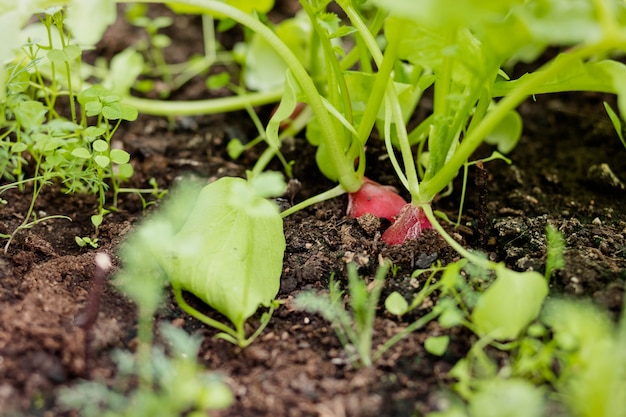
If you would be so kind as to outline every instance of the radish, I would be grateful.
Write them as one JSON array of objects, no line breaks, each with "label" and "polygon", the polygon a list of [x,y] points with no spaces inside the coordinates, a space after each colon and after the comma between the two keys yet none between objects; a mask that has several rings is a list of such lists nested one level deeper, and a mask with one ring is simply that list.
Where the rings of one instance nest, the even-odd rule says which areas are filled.
[{"label": "radish", "polygon": [[364,182],[360,189],[353,193],[348,193],[348,204],[347,213],[350,218],[357,218],[367,213],[372,214],[379,218],[384,218],[394,222],[401,210],[407,203],[397,192],[394,187],[382,185],[376,182],[364,177]]},{"label": "radish", "polygon": [[424,230],[432,229],[432,226],[421,207],[411,204],[406,204],[401,210],[396,218],[396,221],[383,233],[382,240],[389,245],[398,245],[403,243],[408,240],[416,239],[421,235]]}]

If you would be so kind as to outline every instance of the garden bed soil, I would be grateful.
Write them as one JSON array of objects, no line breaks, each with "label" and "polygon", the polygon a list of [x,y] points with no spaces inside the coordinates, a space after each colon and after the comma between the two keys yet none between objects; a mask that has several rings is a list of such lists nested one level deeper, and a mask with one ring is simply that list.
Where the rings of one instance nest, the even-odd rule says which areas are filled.
[{"label": "garden bed soil", "polygon": [[[379,256],[391,259],[398,271],[384,283],[383,297],[395,290],[410,298],[421,278],[411,280],[411,273],[437,260],[447,264],[459,257],[434,232],[401,246],[388,247],[379,238],[385,224],[368,225],[345,217],[346,199],[341,197],[308,208],[285,219],[284,227],[287,244],[279,298],[284,302],[258,340],[243,350],[212,336],[216,333],[183,313],[170,296],[154,323],[170,322],[204,338],[198,360],[210,370],[220,373],[235,395],[234,405],[214,416],[411,416],[438,409],[437,394],[451,382],[447,372],[468,350],[475,338],[470,331],[456,328],[446,331],[433,322],[397,343],[371,368],[354,369],[329,324],[320,317],[292,309],[292,300],[301,290],[326,290],[331,274],[344,281],[346,260],[356,260],[365,279],[372,279]],[[475,185],[475,169],[471,169],[461,227],[448,229],[464,246],[485,251],[493,260],[504,261],[512,269],[545,271],[545,225],[551,224],[563,232],[566,240],[565,268],[553,274],[550,295],[590,299],[617,315],[622,305],[626,263],[626,223],[624,186],[606,172],[607,166],[620,179],[626,180],[626,151],[617,138],[603,109],[601,95],[584,93],[542,96],[522,104],[520,111],[525,121],[522,141],[509,156],[513,164],[497,161],[484,164],[488,174],[486,185]],[[58,188],[48,187],[37,201],[37,216],[60,214],[73,218],[46,221],[18,234],[6,253],[0,254],[0,415],[39,416],[73,415],[60,410],[55,401],[58,390],[82,379],[113,378],[115,369],[110,355],[113,349],[134,349],[136,342],[136,308],[109,283],[101,295],[98,319],[90,335],[88,356],[85,350],[85,332],[76,324],[84,312],[93,277],[95,253],[107,252],[120,267],[115,250],[145,213],[139,199],[131,195],[121,197],[118,211],[107,216],[98,233],[99,249],[78,247],[75,236],[94,236],[89,217],[98,207],[93,196],[63,194]],[[254,149],[235,162],[226,155],[226,144],[231,137],[254,138],[254,127],[242,113],[170,119],[144,116],[122,127],[116,137],[131,154],[135,170],[134,185],[146,188],[151,177],[167,189],[181,176],[194,174],[208,182],[225,175],[243,176],[260,151]],[[318,174],[313,151],[302,138],[285,145],[285,156],[295,160],[294,177],[301,183],[298,191],[284,197],[287,205],[334,186]],[[11,232],[21,221],[30,201],[30,193],[12,190],[1,196],[9,202],[0,210],[0,233]],[[179,56],[189,56],[186,47],[197,49],[202,35],[198,18],[179,17],[170,32]],[[368,176],[377,181],[399,186],[381,144],[373,139],[367,150]],[[379,309],[374,328],[374,347],[379,345],[426,311],[427,306],[401,320]],[[97,50],[104,55],[118,51],[139,32],[118,21]],[[436,357],[424,351],[424,340],[431,335],[451,335],[450,345],[444,356]],[[457,180],[452,195],[436,201],[435,208],[456,219],[461,187]],[[207,98],[202,84],[190,84],[175,99]],[[488,156],[493,149],[480,148],[476,157]],[[487,190],[487,204],[479,203],[479,195]],[[267,117],[271,108],[259,108],[259,115]]]}]

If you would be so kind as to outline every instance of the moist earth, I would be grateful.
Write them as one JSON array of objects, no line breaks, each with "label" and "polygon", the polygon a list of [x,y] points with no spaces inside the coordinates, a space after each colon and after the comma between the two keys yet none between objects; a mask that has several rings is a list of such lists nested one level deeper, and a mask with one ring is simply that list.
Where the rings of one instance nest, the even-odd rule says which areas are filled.
[{"label": "moist earth", "polygon": [[[341,197],[309,207],[285,219],[286,252],[278,299],[284,302],[258,340],[244,350],[213,337],[216,333],[182,312],[170,296],[155,319],[155,324],[170,322],[204,338],[198,360],[210,370],[220,373],[235,395],[234,405],[214,416],[412,416],[438,409],[438,393],[452,382],[447,372],[469,349],[476,337],[462,328],[444,329],[434,322],[414,332],[391,348],[373,367],[356,369],[328,323],[318,316],[293,309],[292,299],[303,290],[327,291],[331,274],[345,284],[346,262],[355,260],[364,279],[373,279],[379,257],[390,258],[396,267],[385,283],[382,297],[396,290],[409,299],[425,277],[410,277],[413,271],[439,261],[445,265],[459,257],[434,231],[401,246],[386,246],[379,237],[387,224],[371,219],[356,220],[345,217],[347,201]],[[562,232],[566,240],[565,267],[552,275],[550,295],[590,299],[617,316],[622,306],[626,265],[626,225],[625,206],[626,153],[604,112],[603,101],[613,102],[613,97],[584,93],[538,96],[519,107],[524,120],[524,133],[516,149],[507,156],[513,162],[496,161],[485,163],[486,178],[471,167],[460,227],[446,226],[451,235],[468,248],[479,250],[514,269],[544,271],[546,254],[545,228],[549,223]],[[121,197],[118,211],[107,215],[98,233],[98,249],[77,246],[75,236],[94,236],[89,216],[96,212],[97,203],[93,195],[65,195],[56,185],[45,188],[35,207],[38,216],[62,214],[73,220],[48,220],[18,234],[0,260],[0,408],[2,415],[31,416],[70,416],[56,405],[56,392],[83,379],[111,379],[116,371],[110,355],[114,349],[134,350],[136,343],[136,308],[108,282],[101,296],[98,319],[87,340],[79,325],[93,280],[95,253],[110,253],[117,269],[120,265],[116,249],[141,218],[156,206],[143,207],[141,200],[132,194]],[[130,185],[146,189],[151,178],[167,189],[184,175],[194,175],[208,182],[223,176],[243,176],[263,149],[253,149],[235,161],[227,157],[226,144],[232,138],[254,138],[254,126],[245,113],[167,119],[144,116],[122,127],[116,137],[131,154],[136,173]],[[280,202],[288,206],[333,186],[316,168],[313,148],[297,137],[282,149],[288,160],[294,160],[294,178],[300,185]],[[168,33],[173,39],[172,56],[182,59],[197,51],[202,36],[199,18],[178,16]],[[6,191],[0,214],[0,233],[9,233],[19,225],[28,208],[32,189]],[[400,188],[380,141],[372,138],[367,148],[368,178]],[[379,308],[374,327],[374,346],[378,346],[428,310],[429,304],[401,320]],[[108,32],[94,53],[110,57],[142,33],[119,20]],[[452,219],[457,218],[463,183],[456,180],[451,195],[439,198],[433,206]],[[425,352],[423,345],[428,336],[447,334],[452,339],[446,354],[440,357]],[[194,81],[174,95],[177,100],[207,98],[202,81]],[[492,147],[479,148],[475,158],[491,155]],[[289,2],[279,2],[279,11],[289,14]],[[272,107],[256,109],[261,117],[268,117]],[[210,314],[216,314],[196,301],[195,305]],[[221,41],[228,45],[228,31]]]}]

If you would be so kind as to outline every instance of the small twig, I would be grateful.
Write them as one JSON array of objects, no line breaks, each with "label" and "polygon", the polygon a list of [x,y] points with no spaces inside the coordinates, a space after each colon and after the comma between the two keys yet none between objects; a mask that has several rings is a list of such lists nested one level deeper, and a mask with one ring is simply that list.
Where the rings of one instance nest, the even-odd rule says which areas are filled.
[{"label": "small twig", "polygon": [[478,210],[477,227],[478,247],[482,250],[486,250],[487,240],[487,214],[488,192],[487,188],[488,174],[482,161],[476,161],[476,169],[477,167],[475,182],[478,189]]},{"label": "small twig", "polygon": [[106,277],[112,268],[110,256],[102,252],[98,252],[95,257],[95,269],[92,284],[90,289],[86,306],[82,313],[76,319],[76,323],[84,332],[84,349],[85,375],[89,375],[90,351],[89,347],[91,340],[91,331],[98,317],[100,307],[100,303]]}]

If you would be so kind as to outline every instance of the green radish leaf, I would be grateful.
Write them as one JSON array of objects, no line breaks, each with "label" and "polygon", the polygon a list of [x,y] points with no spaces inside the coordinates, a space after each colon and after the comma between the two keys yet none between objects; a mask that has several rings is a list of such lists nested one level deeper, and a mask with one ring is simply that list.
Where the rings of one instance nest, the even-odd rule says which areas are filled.
[{"label": "green radish leaf", "polygon": [[189,217],[175,237],[171,247],[171,260],[165,267],[171,280],[175,281],[184,289],[192,293],[228,318],[239,332],[243,332],[244,321],[256,312],[259,305],[269,306],[279,289],[285,243],[281,218],[276,204],[259,196],[251,185],[243,179],[226,177],[208,185],[201,191]]},{"label": "green radish leaf", "polygon": [[142,55],[137,51],[131,48],[128,48],[116,55],[111,60],[109,74],[109,83],[107,84],[115,94],[128,95],[131,87],[137,82],[137,79],[142,72],[144,67],[144,60]]},{"label": "green radish leaf", "polygon": [[521,116],[515,111],[511,110],[505,115],[487,137],[485,138],[485,142],[492,145],[497,145],[498,151],[504,154],[511,152],[517,144],[521,136],[523,124]]},{"label": "green radish leaf", "polygon": [[[272,9],[274,5],[274,0],[223,0],[223,2],[237,8],[246,13],[253,13],[255,10],[261,13],[265,13]],[[183,3],[170,2],[165,4],[175,12],[179,14],[202,14],[206,11],[204,8]],[[220,13],[215,15],[219,18],[224,17]]]},{"label": "green radish leaf", "polygon": [[16,142],[18,143],[13,143],[11,147],[11,152],[14,153],[20,153],[26,151],[28,148],[26,144],[22,142]]},{"label": "green radish leaf", "polygon": [[[243,76],[245,85],[251,90],[266,91],[272,90],[282,87],[285,81],[283,76],[288,68],[287,64],[276,51],[274,46],[270,44],[261,36],[253,35],[250,41],[244,45],[240,45],[241,55],[241,62],[245,68]],[[322,54],[313,55],[311,51],[311,24],[306,13],[299,13],[293,18],[284,20],[274,28],[275,33],[284,43],[305,67],[309,68],[315,55],[319,60],[323,59]]]},{"label": "green radish leaf", "polygon": [[478,300],[471,317],[477,333],[482,336],[490,336],[498,340],[515,339],[530,322],[536,318],[539,313],[544,300],[548,293],[548,288],[546,280],[542,275],[535,271],[524,272],[520,273],[506,268],[503,264],[498,264],[495,269],[497,278]]},{"label": "green radish leaf", "polygon": [[479,391],[472,396],[469,407],[469,415],[472,417],[499,417],[503,416],[512,417],[540,417],[544,415],[543,398],[544,394],[542,390],[536,387],[528,381],[518,378],[507,379],[501,378],[494,378],[480,385]]},{"label": "green radish leaf", "polygon": [[607,102],[604,102],[604,106],[606,111],[617,134],[624,147],[626,147],[626,141],[623,135],[622,130],[622,126],[620,118]]},{"label": "green radish leaf", "polygon": [[284,94],[278,107],[272,116],[266,128],[267,142],[273,148],[277,149],[280,145],[280,141],[278,135],[280,124],[291,116],[296,108],[297,104],[297,92],[298,90],[297,83],[289,69],[286,73]]},{"label": "green radish leaf", "polygon": [[100,41],[106,28],[116,20],[116,2],[113,0],[71,0],[67,8],[67,16],[65,20],[69,27],[73,36],[82,44],[89,45],[93,45]]}]

